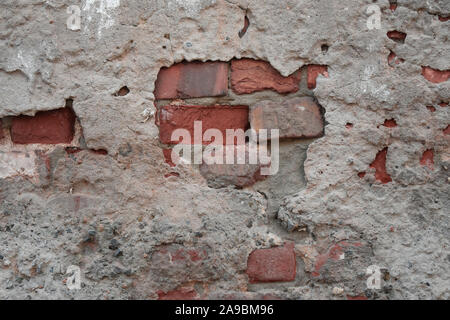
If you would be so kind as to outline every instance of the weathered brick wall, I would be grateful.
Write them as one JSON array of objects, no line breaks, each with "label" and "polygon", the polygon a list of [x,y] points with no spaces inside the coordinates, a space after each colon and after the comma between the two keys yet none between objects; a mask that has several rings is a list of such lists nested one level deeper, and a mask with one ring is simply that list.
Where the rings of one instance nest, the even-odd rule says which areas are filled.
[{"label": "weathered brick wall", "polygon": [[[227,130],[243,130],[252,129],[256,132],[262,129],[278,129],[280,139],[298,139],[317,138],[322,136],[324,127],[322,109],[314,99],[312,90],[316,85],[316,79],[321,73],[327,75],[325,66],[307,66],[285,78],[267,62],[253,59],[242,59],[229,62],[182,62],[168,68],[162,68],[155,83],[155,95],[158,108],[155,121],[159,129],[159,136],[166,162],[174,168],[176,159],[172,159],[171,145],[182,143],[194,144],[194,121],[202,121],[201,133],[203,138],[208,130],[215,129],[222,133],[222,141],[224,145],[229,144]],[[259,169],[261,165],[237,164],[207,164],[203,162],[200,166],[200,172],[208,181],[210,185],[234,185],[238,187],[248,186],[264,178]],[[185,129],[190,133],[191,141],[172,141],[172,134],[179,129]],[[235,137],[232,143],[248,149],[248,141]],[[268,96],[261,98],[250,95],[256,92],[263,92]],[[214,141],[202,138],[201,143],[206,146]],[[229,152],[238,153],[236,147],[226,146],[226,150],[236,149]],[[179,172],[170,172],[167,177],[179,176]],[[207,99],[215,97],[214,105]],[[195,99],[195,105],[189,105],[190,100]],[[301,83],[302,73],[307,82]]]},{"label": "weathered brick wall", "polygon": [[[326,299],[449,299],[449,218],[450,64],[449,49],[450,3],[446,0],[422,1],[418,0],[266,1],[253,0],[149,1],[92,0],[68,1],[4,1],[0,5],[0,84],[0,299]],[[214,134],[194,142],[196,121],[202,121],[201,134],[215,132],[227,137],[227,130],[279,129],[279,141],[272,135],[256,139],[257,150],[272,155],[268,162],[224,164],[202,161],[189,163],[183,158],[208,149]],[[247,137],[218,143],[234,155],[249,158],[255,141]],[[80,269],[81,288],[71,289],[69,269],[74,266]],[[80,26],[76,22],[67,10],[70,5],[79,6]],[[185,140],[171,138],[181,128],[191,135]],[[184,146],[192,147],[182,158],[172,152]],[[380,282],[378,289],[370,286],[371,269]],[[262,174],[277,161],[275,175]],[[277,144],[279,161],[272,156]]]}]

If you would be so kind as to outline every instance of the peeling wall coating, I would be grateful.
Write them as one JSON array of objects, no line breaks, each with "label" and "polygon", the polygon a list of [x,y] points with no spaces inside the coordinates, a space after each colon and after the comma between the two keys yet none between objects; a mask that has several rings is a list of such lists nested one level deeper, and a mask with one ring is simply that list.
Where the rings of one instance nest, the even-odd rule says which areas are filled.
[{"label": "peeling wall coating", "polygon": [[[279,298],[284,299],[450,299],[449,165],[450,83],[449,0],[398,0],[394,6],[388,0],[267,0],[139,0],[131,1],[109,0],[70,1],[66,0],[2,0],[0,4],[0,125],[0,299],[168,299],[172,298],[221,299]],[[281,139],[279,174],[242,187],[205,177],[197,165],[173,164],[167,160],[156,119],[158,109],[168,104],[203,106],[238,104],[252,106],[261,101],[282,102],[302,96],[312,97],[323,110],[324,134],[313,139]],[[155,83],[161,69],[183,61],[235,61],[245,58],[267,61],[280,75],[300,80],[297,92],[281,93],[269,90],[239,95],[230,90],[226,96],[191,97],[181,101],[155,101]],[[11,127],[17,117],[67,107],[76,114],[71,143],[46,144],[14,144],[11,140]],[[81,8],[81,30],[74,31],[67,29],[67,8],[73,4]],[[80,290],[68,290],[66,269],[75,265],[81,268],[82,284]],[[379,266],[382,273],[380,289],[368,289],[366,272],[369,266]],[[380,29],[367,29],[367,7],[374,4],[381,9]],[[314,87],[307,74],[311,66],[328,66],[318,72]]]}]

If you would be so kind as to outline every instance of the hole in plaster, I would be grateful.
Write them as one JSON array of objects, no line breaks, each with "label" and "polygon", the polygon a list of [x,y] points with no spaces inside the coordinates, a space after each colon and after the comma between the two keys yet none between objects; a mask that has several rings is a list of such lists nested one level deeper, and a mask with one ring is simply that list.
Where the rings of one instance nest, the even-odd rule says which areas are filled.
[{"label": "hole in plaster", "polygon": [[323,44],[321,47],[322,53],[325,54],[328,52],[329,48],[330,47],[326,44]]},{"label": "hole in plaster", "polygon": [[241,38],[245,35],[250,24],[250,22],[247,16],[247,14],[244,19],[244,25],[243,29],[239,32],[239,37]]},{"label": "hole in plaster", "polygon": [[404,43],[407,36],[407,34],[406,33],[395,30],[387,32],[387,36],[392,40],[395,42],[403,44]]},{"label": "hole in plaster", "polygon": [[130,91],[128,87],[126,86],[125,86],[120,89],[119,90],[115,95],[116,96],[126,96]]},{"label": "hole in plaster", "polygon": [[74,109],[73,108],[73,101],[75,101],[71,98],[68,98],[67,100],[66,98],[65,107],[70,108]]},{"label": "hole in plaster", "polygon": [[389,1],[390,5],[390,9],[393,11],[395,11],[397,7],[397,0],[391,0]]},{"label": "hole in plaster", "polygon": [[392,118],[393,119],[386,119],[384,123],[383,122],[383,126],[390,128],[396,127],[397,125],[396,120]]}]

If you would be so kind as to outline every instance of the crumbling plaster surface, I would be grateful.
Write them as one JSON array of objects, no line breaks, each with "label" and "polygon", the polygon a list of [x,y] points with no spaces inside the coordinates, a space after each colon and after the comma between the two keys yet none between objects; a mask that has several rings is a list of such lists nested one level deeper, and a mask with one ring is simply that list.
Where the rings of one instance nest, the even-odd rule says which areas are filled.
[{"label": "crumbling plaster surface", "polygon": [[[88,152],[78,154],[75,161],[58,146],[49,152],[54,171],[44,177],[44,163],[39,163],[37,180],[23,175],[0,179],[0,298],[157,298],[157,291],[168,291],[192,282],[205,296],[221,298],[228,294],[244,298],[258,297],[256,292],[273,294],[285,298],[331,298],[333,287],[342,287],[349,296],[364,294],[376,298],[449,298],[449,169],[450,161],[448,139],[441,132],[450,122],[448,106],[431,115],[426,106],[450,101],[450,81],[438,84],[429,83],[421,74],[423,65],[444,71],[450,69],[449,22],[438,21],[437,15],[450,16],[450,1],[399,1],[394,15],[387,0],[375,1],[382,11],[381,30],[366,28],[368,0],[306,1],[137,0],[133,1],[3,0],[0,5],[0,118],[63,107],[66,99],[71,98],[88,148],[108,150],[108,155],[100,157]],[[167,170],[158,141],[158,129],[152,119],[145,121],[144,111],[154,110],[154,83],[160,68],[184,60],[228,60],[249,57],[268,61],[286,77],[307,63],[328,65],[329,78],[319,77],[314,94],[325,110],[325,136],[309,144],[304,165],[305,180],[299,178],[298,190],[286,196],[276,218],[268,212],[266,199],[257,186],[240,190],[231,188],[211,189],[195,167],[177,167],[181,178],[163,178]],[[245,273],[247,258],[252,250],[280,244],[285,240],[295,241],[298,252],[323,250],[342,240],[362,242],[365,248],[342,270],[333,271],[324,281],[308,276],[308,256],[298,260],[304,280],[292,283],[248,287]],[[157,253],[163,246],[203,248],[206,256],[204,264],[179,272],[167,265]],[[364,274],[371,263],[385,268],[390,276],[383,290],[367,291]],[[393,181],[385,185],[375,181],[370,165],[377,153],[387,146],[388,150],[386,165]],[[69,291],[63,282],[68,265],[80,265],[83,272],[83,289]],[[68,5],[79,5],[82,9],[81,31],[70,31],[66,26]],[[421,166],[419,160],[425,149],[434,149],[434,171]],[[390,29],[408,33],[404,44],[394,42],[385,35]],[[391,49],[405,62],[393,68],[389,67],[386,59]],[[113,237],[120,242],[121,255],[117,255],[107,247]],[[247,13],[251,25],[242,39],[238,36]],[[393,130],[378,125],[393,117],[399,126]],[[131,93],[120,98],[114,95],[125,84]],[[326,54],[320,49],[323,44],[330,46]],[[85,237],[95,237],[95,243],[87,242]],[[362,180],[357,174],[364,171],[368,173]],[[353,128],[348,130],[345,123],[353,123]]]}]

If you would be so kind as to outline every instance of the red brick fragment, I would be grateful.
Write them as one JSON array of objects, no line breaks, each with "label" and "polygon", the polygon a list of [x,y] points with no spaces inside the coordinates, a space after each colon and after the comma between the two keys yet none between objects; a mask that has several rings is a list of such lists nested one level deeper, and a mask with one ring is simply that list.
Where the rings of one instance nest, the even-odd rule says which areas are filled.
[{"label": "red brick fragment", "polygon": [[92,153],[100,155],[106,155],[108,154],[107,150],[101,149],[90,149],[89,151]]},{"label": "red brick fragment", "polygon": [[407,34],[406,33],[394,30],[395,31],[391,31],[387,32],[387,37],[396,42],[403,43],[404,43],[407,36]]},{"label": "red brick fragment", "polygon": [[393,52],[391,51],[388,57],[388,63],[392,68],[395,64],[396,65],[400,64],[404,62],[404,59],[397,57],[397,55]]},{"label": "red brick fragment", "polygon": [[434,151],[431,149],[427,149],[423,154],[421,158],[420,163],[422,166],[426,166],[430,169],[433,170],[434,168]]},{"label": "red brick fragment", "polygon": [[179,173],[175,172],[171,172],[164,175],[165,178],[174,177],[179,177],[180,175]]},{"label": "red brick fragment", "polygon": [[228,63],[222,62],[183,62],[174,65],[168,68],[162,68],[159,73],[155,86],[155,95],[156,99],[165,99],[188,98],[216,96],[223,96],[227,94],[228,88]]},{"label": "red brick fragment", "polygon": [[436,110],[437,109],[433,106],[427,106],[427,109],[431,112],[435,112]]},{"label": "red brick fragment", "polygon": [[176,165],[172,160],[172,149],[163,149],[163,155],[166,163],[170,165],[170,167],[175,167]]},{"label": "red brick fragment", "polygon": [[319,74],[324,76],[328,78],[329,76],[328,71],[328,67],[325,65],[308,65],[307,68],[307,81],[308,89],[312,90],[312,89],[316,88],[316,81]]},{"label": "red brick fragment", "polygon": [[397,127],[397,123],[396,123],[395,119],[386,119],[384,123],[383,122],[383,126],[390,128]]},{"label": "red brick fragment", "polygon": [[449,20],[450,20],[450,16],[446,17],[442,16],[439,16],[439,20],[443,22],[445,22]]},{"label": "red brick fragment", "polygon": [[367,172],[359,172],[358,175],[358,177],[362,179],[363,178],[365,177],[366,173]]},{"label": "red brick fragment", "polygon": [[443,130],[443,133],[446,135],[450,135],[450,126],[449,124],[446,128],[446,129]]},{"label": "red brick fragment", "polygon": [[285,245],[282,247],[278,247],[267,249],[259,249],[254,251],[249,255],[246,272],[249,278],[250,283],[269,282],[286,282],[295,280],[296,272],[296,263],[293,242]]},{"label": "red brick fragment", "polygon": [[384,184],[391,182],[392,180],[389,174],[387,173],[386,168],[386,160],[388,148],[387,147],[377,153],[375,160],[371,163],[370,167],[375,169],[376,170],[375,175],[375,179],[383,183]]},{"label": "red brick fragment", "polygon": [[441,83],[447,81],[450,77],[450,70],[445,70],[443,71],[425,66],[423,66],[422,69],[422,75],[429,81],[433,83]]},{"label": "red brick fragment", "polygon": [[[222,134],[224,138],[223,144],[226,144],[226,129],[241,129],[245,131],[249,127],[248,120],[249,110],[248,106],[226,106],[222,105],[208,106],[183,106],[170,105],[161,107],[158,113],[157,119],[160,129],[160,139],[162,143],[169,144],[177,144],[182,141],[172,141],[172,133],[177,129],[185,129],[190,133],[191,141],[184,141],[183,144],[194,144],[194,121],[202,121],[202,135],[208,129],[218,129]],[[201,142],[206,145],[212,142],[204,140]]]},{"label": "red brick fragment", "polygon": [[284,77],[267,62],[258,60],[248,59],[242,59],[238,60],[233,60],[231,64],[231,87],[236,94],[249,94],[255,92],[266,90],[272,90],[281,93],[291,93],[299,91],[299,83],[301,78],[301,74],[299,70],[287,77]]},{"label": "red brick fragment", "polygon": [[56,110],[39,112],[33,117],[25,116],[13,117],[11,129],[11,138],[14,143],[19,144],[32,144],[34,143],[47,144],[70,143],[73,139],[74,133],[75,115],[71,108],[64,108]]}]

